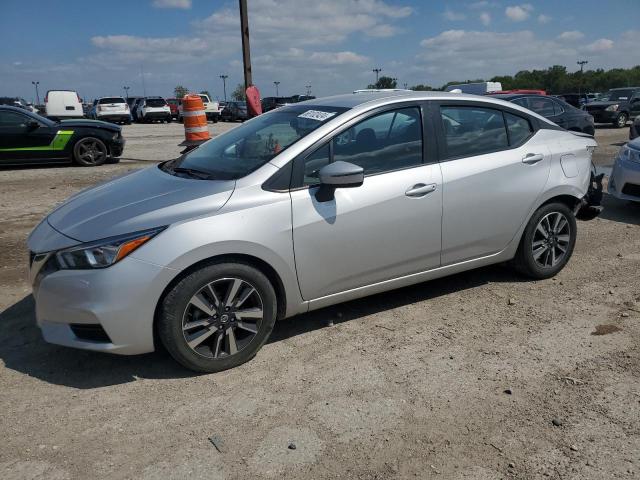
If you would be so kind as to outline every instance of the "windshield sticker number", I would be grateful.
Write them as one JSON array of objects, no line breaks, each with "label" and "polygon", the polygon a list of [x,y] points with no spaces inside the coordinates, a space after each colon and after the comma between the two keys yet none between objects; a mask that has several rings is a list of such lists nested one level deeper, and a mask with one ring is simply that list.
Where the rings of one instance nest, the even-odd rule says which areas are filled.
[{"label": "windshield sticker number", "polygon": [[310,119],[322,122],[336,115],[337,112],[328,112],[313,110],[309,110],[299,115],[298,114],[298,118]]}]

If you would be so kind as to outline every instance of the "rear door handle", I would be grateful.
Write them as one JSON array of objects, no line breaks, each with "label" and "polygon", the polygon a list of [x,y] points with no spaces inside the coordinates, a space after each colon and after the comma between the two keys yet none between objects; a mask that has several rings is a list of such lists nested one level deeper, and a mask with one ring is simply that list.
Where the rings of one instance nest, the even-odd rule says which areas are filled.
[{"label": "rear door handle", "polygon": [[531,165],[535,164],[543,160],[544,156],[541,154],[536,154],[530,153],[525,155],[522,160],[523,163]]},{"label": "rear door handle", "polygon": [[436,184],[424,184],[420,183],[415,185],[407,190],[405,193],[406,196],[411,197],[422,197],[436,190]]}]

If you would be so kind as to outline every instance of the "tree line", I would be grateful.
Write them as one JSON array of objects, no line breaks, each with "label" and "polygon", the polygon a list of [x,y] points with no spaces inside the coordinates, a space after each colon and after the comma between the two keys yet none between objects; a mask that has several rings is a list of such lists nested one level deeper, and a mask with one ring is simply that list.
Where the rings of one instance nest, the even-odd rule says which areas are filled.
[{"label": "tree line", "polygon": [[[443,90],[450,85],[490,81],[501,82],[503,90],[520,89],[539,89],[555,94],[571,93],[580,91],[585,92],[603,92],[613,88],[636,86],[640,86],[640,65],[630,68],[616,68],[608,70],[601,69],[572,72],[568,72],[566,66],[556,65],[546,69],[538,70],[524,70],[513,75],[495,76],[488,79],[479,79],[460,81],[451,81],[438,88],[425,84],[418,84],[408,88],[418,91]],[[397,88],[397,79],[383,76],[378,79],[377,83],[368,85],[368,88]]]}]

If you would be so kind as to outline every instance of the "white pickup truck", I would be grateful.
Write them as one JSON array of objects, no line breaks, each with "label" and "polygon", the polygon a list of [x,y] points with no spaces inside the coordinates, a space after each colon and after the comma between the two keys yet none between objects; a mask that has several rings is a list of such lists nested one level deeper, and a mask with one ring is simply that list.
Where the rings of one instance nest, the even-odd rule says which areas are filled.
[{"label": "white pickup truck", "polygon": [[[211,120],[215,123],[217,123],[220,117],[221,110],[217,101],[212,101],[207,94],[201,94],[198,94],[202,100],[204,107],[207,120]],[[183,122],[182,114],[183,110],[182,99],[178,99],[178,118],[180,122]]]}]

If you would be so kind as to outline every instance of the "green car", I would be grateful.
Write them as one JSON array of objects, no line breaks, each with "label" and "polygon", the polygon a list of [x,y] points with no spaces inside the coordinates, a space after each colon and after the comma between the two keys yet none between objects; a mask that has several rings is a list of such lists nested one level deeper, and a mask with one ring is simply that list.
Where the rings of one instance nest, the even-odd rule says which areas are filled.
[{"label": "green car", "polygon": [[55,163],[75,163],[82,166],[97,166],[122,155],[125,142],[119,126],[106,122],[82,119],[66,120],[56,122],[20,108],[8,106],[0,106],[0,165],[13,165]]}]

